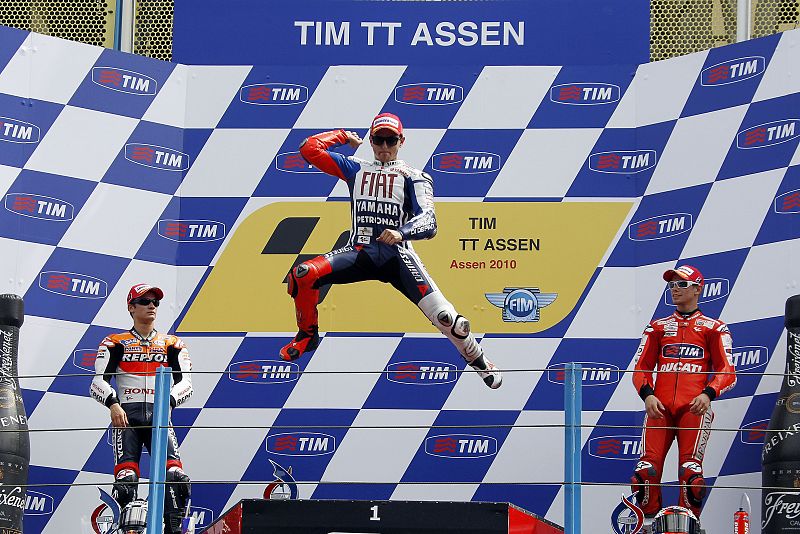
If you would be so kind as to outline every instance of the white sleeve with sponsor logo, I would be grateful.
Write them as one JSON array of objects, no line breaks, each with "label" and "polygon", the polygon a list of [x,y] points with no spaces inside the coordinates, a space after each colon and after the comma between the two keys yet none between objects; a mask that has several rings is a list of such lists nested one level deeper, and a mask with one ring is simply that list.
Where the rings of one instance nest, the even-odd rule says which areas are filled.
[{"label": "white sleeve with sponsor logo", "polygon": [[177,358],[181,376],[180,381],[174,383],[171,391],[171,395],[175,400],[175,405],[179,406],[188,400],[191,396],[193,392],[191,377],[191,362],[188,350],[180,339],[175,345],[175,349],[180,349]]},{"label": "white sleeve with sponsor logo", "polygon": [[108,372],[114,372],[107,369],[110,361],[110,353],[109,348],[115,344],[107,338],[105,338],[98,349],[95,362],[95,374],[90,387],[90,393],[93,398],[102,404],[106,405],[106,401],[111,397],[118,397],[114,389],[104,376]]},{"label": "white sleeve with sponsor logo", "polygon": [[405,240],[413,240],[432,239],[436,234],[438,229],[435,214],[432,177],[424,172],[417,171],[411,176],[412,186],[410,191],[411,197],[411,202],[415,215],[398,229]]}]

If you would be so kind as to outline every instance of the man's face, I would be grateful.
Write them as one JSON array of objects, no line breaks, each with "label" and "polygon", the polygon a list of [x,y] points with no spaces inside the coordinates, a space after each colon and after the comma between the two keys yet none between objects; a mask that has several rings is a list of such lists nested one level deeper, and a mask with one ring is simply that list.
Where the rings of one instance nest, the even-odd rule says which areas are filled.
[{"label": "man's face", "polygon": [[[701,291],[701,286],[694,284],[692,284],[685,288],[681,288],[676,285],[673,286],[670,290],[673,302],[676,306],[687,305],[697,301]],[[673,275],[671,281],[673,282],[686,281],[678,275]]]},{"label": "man's face", "polygon": [[[388,129],[379,129],[370,136],[370,141],[374,154],[376,160],[385,163],[391,161],[396,160],[400,148],[404,142],[404,138],[393,131]],[[396,143],[392,146],[389,146],[393,143]]]},{"label": "man's face", "polygon": [[[138,298],[133,300],[128,306],[128,310],[131,314],[134,321],[143,322],[152,322],[155,320],[157,313],[157,307],[153,301],[157,300],[157,294],[153,291],[149,291]],[[144,304],[140,299],[147,301],[148,303]]]}]

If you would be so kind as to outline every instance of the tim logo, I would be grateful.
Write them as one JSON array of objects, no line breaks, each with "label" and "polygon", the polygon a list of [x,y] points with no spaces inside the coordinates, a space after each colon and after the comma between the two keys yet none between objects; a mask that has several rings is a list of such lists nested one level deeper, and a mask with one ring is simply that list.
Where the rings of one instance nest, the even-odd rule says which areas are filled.
[{"label": "tim logo", "polygon": [[701,72],[701,86],[717,86],[740,82],[758,76],[764,72],[766,62],[764,56],[753,56],[734,59],[708,67]]},{"label": "tim logo", "polygon": [[[730,280],[723,278],[707,278],[703,287],[702,292],[698,300],[699,303],[706,303],[726,297],[729,293],[730,289]],[[676,306],[672,300],[670,289],[665,290],[664,298],[665,304],[669,306]]]},{"label": "tim logo", "polygon": [[137,95],[155,95],[157,92],[157,81],[147,75],[128,70],[109,67],[94,67],[92,70],[92,81],[96,84],[108,89],[120,92]]},{"label": "tim logo", "polygon": [[175,171],[183,171],[188,170],[190,162],[190,157],[186,154],[169,148],[156,145],[127,143],[125,146],[125,159],[133,163],[160,170]]},{"label": "tim logo", "polygon": [[498,446],[496,438],[490,436],[466,434],[451,434],[427,437],[425,441],[425,450],[426,454],[433,456],[448,458],[468,459],[493,456],[497,454]]},{"label": "tim logo", "polygon": [[95,362],[97,354],[97,350],[95,347],[91,349],[76,349],[73,353],[73,363],[76,367],[93,372],[95,369]]},{"label": "tim logo", "polygon": [[27,217],[51,221],[68,221],[73,219],[75,210],[74,206],[70,203],[63,200],[51,197],[33,194],[19,193],[6,194],[5,201],[5,209],[15,214]]},{"label": "tim logo", "polygon": [[617,174],[632,174],[644,171],[655,166],[657,162],[657,154],[655,150],[636,150],[632,151],[616,151],[594,153],[589,156],[588,163],[589,169],[597,172]]},{"label": "tim logo", "polygon": [[762,346],[743,346],[732,348],[732,363],[737,371],[750,371],[761,368],[766,366],[770,358],[769,352],[767,348]]},{"label": "tim logo", "polygon": [[299,365],[293,362],[288,362],[273,360],[252,360],[233,363],[228,367],[228,376],[231,381],[239,382],[261,384],[269,384],[293,382],[298,380],[300,375],[300,370]]},{"label": "tim logo", "polygon": [[48,515],[53,513],[54,509],[54,500],[52,496],[27,489],[24,507],[24,515]]},{"label": "tim logo", "polygon": [[195,518],[195,523],[196,527],[206,527],[213,522],[214,518],[214,514],[212,510],[207,508],[191,505],[190,510],[191,515]]},{"label": "tim logo", "polygon": [[742,425],[742,429],[739,433],[739,437],[741,442],[748,445],[757,445],[762,446],[766,437],[766,433],[769,423],[769,419],[764,419],[755,421]]},{"label": "tim logo", "polygon": [[679,343],[677,344],[671,344],[665,345],[662,349],[662,354],[664,358],[685,359],[702,359],[704,356],[704,349],[698,345]]},{"label": "tim logo", "polygon": [[389,381],[402,384],[421,385],[437,385],[455,382],[458,378],[458,369],[455,365],[443,362],[423,361],[406,361],[389,364],[386,369],[386,376]]},{"label": "tim logo", "polygon": [[286,153],[281,153],[276,156],[275,163],[276,169],[283,172],[300,173],[322,173],[306,161],[299,152],[288,152]]},{"label": "tim logo", "polygon": [[763,148],[783,143],[794,139],[800,136],[800,128],[798,128],[798,123],[800,119],[786,119],[778,121],[774,121],[755,126],[739,132],[736,138],[737,148],[742,149],[752,149]]},{"label": "tim logo", "polygon": [[438,105],[447,105],[459,103],[463,101],[464,93],[463,87],[456,85],[440,83],[421,83],[417,84],[412,84],[402,85],[395,88],[394,97],[396,102],[404,104],[427,106]]},{"label": "tim logo", "polygon": [[0,117],[0,141],[16,143],[30,144],[39,143],[41,136],[41,131],[39,127],[34,124],[7,117]]},{"label": "tim logo", "polygon": [[206,220],[158,220],[158,235],[169,240],[181,242],[207,242],[221,240],[225,238],[226,234],[226,227],[224,223],[216,221]]},{"label": "tim logo", "polygon": [[642,442],[641,435],[622,435],[618,436],[602,436],[589,439],[587,446],[589,455],[598,458],[614,460],[637,460],[641,456],[642,450]]},{"label": "tim logo", "polygon": [[555,103],[573,105],[594,105],[614,103],[619,101],[621,96],[621,91],[619,86],[613,84],[599,83],[577,83],[575,84],[562,84],[551,87],[550,94],[550,100]]},{"label": "tim logo", "polygon": [[108,283],[98,278],[83,274],[54,271],[46,271],[39,274],[39,287],[44,290],[53,293],[64,296],[76,298],[97,299],[105,298],[108,294]]},{"label": "tim logo", "polygon": [[246,104],[261,105],[290,105],[301,104],[307,102],[309,97],[309,90],[306,86],[293,84],[279,83],[268,83],[266,84],[255,84],[243,86],[240,90],[240,101]]},{"label": "tim logo", "polygon": [[687,232],[692,228],[693,222],[693,218],[692,214],[686,213],[676,213],[657,216],[635,222],[629,226],[628,235],[629,239],[635,241],[645,241],[661,239],[672,237]]},{"label": "tim logo", "polygon": [[789,214],[800,213],[800,188],[777,196],[774,202],[774,209],[777,214]]},{"label": "tim logo", "polygon": [[[620,368],[615,365],[602,362],[573,362],[581,365],[582,369],[582,386],[600,386],[619,383],[620,379]],[[566,370],[565,363],[550,364],[547,368],[547,378],[549,382],[556,384],[563,385],[565,381]]]},{"label": "tim logo", "polygon": [[335,437],[327,434],[306,432],[296,432],[271,435],[266,438],[266,451],[278,455],[291,456],[319,456],[331,454],[336,451],[336,441]]},{"label": "tim logo", "polygon": [[431,166],[433,170],[445,173],[472,174],[478,174],[498,171],[501,166],[501,157],[497,154],[486,152],[479,152],[459,151],[434,154],[431,160]]}]

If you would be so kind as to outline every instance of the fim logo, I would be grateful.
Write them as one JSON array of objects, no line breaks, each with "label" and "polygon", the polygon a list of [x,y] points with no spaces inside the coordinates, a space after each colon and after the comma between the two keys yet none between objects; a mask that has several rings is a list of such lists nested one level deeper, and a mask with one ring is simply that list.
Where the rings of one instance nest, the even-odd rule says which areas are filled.
[{"label": "fim logo", "polygon": [[763,445],[766,435],[766,430],[768,429],[769,419],[764,419],[755,421],[742,425],[742,429],[739,433],[741,442],[748,445]]},{"label": "fim logo", "polygon": [[99,299],[105,298],[108,294],[108,283],[98,278],[83,274],[54,271],[46,271],[39,274],[39,287],[44,290],[53,293],[64,296],[76,298]]},{"label": "fim logo", "polygon": [[[618,366],[602,362],[573,362],[581,365],[582,376],[581,379],[583,386],[600,386],[618,383],[620,380],[620,370]],[[547,378],[549,382],[564,385],[566,372],[565,363],[550,364],[547,368]]]},{"label": "fim logo", "polygon": [[777,214],[791,214],[800,213],[800,189],[787,192],[777,196],[774,202],[774,209]]},{"label": "fim logo", "polygon": [[322,173],[306,161],[299,152],[288,152],[286,153],[281,153],[276,156],[275,163],[276,169],[283,172],[300,173]]},{"label": "fim logo", "polygon": [[427,106],[456,104],[462,102],[464,97],[464,91],[463,87],[456,85],[440,83],[420,83],[418,84],[412,84],[402,85],[395,88],[394,97],[396,102],[404,104]]},{"label": "fim logo", "polygon": [[622,502],[612,511],[611,520],[611,524],[615,534],[636,534],[642,531],[644,524],[644,515],[642,510],[637,506],[635,493],[627,497],[622,495]]},{"label": "fim logo", "polygon": [[97,348],[91,349],[76,349],[73,353],[73,364],[78,368],[93,372],[95,369],[95,362],[97,354]]},{"label": "fim logo", "polygon": [[51,221],[68,221],[74,218],[75,209],[72,204],[63,200],[51,197],[33,194],[19,193],[6,194],[5,201],[5,209],[15,214],[27,217]]},{"label": "fim logo", "polygon": [[423,361],[407,361],[389,364],[386,369],[386,376],[389,381],[402,384],[421,385],[437,385],[451,383],[456,381],[458,377],[458,368],[453,364],[443,362]]},{"label": "fim logo", "polygon": [[701,72],[701,86],[721,86],[746,80],[762,74],[765,70],[765,66],[766,62],[764,56],[753,56],[733,59],[708,67]]},{"label": "fim logo", "polygon": [[237,382],[260,384],[271,384],[292,382],[298,380],[300,375],[300,370],[299,365],[293,362],[288,362],[273,360],[249,360],[230,364],[228,368],[228,376],[230,380]]},{"label": "fim logo", "polygon": [[497,154],[486,152],[459,151],[434,154],[431,159],[431,166],[433,170],[445,173],[472,174],[478,174],[499,171],[501,164],[501,157]]},{"label": "fim logo", "polygon": [[428,455],[446,458],[468,459],[493,456],[497,454],[498,447],[496,438],[490,436],[466,434],[453,434],[449,435],[441,435],[428,437],[425,441],[425,451]]},{"label": "fim logo", "polygon": [[0,141],[12,142],[13,143],[34,144],[39,142],[41,137],[41,131],[39,127],[34,124],[7,117],[0,117]]},{"label": "fim logo", "polygon": [[309,97],[309,91],[308,87],[301,85],[281,83],[269,83],[265,84],[255,84],[243,86],[240,90],[239,95],[240,101],[246,104],[259,105],[280,106],[301,104],[307,102]]},{"label": "fim logo", "polygon": [[206,220],[159,220],[157,229],[160,236],[171,241],[186,242],[210,242],[224,239],[226,235],[226,227],[224,223],[216,221]]},{"label": "fim logo", "polygon": [[[702,292],[698,300],[699,303],[709,302],[723,298],[729,294],[730,288],[730,280],[723,278],[706,278],[704,286],[703,284]],[[667,306],[676,306],[672,300],[670,289],[666,289],[664,295],[664,301]]]},{"label": "fim logo", "polygon": [[628,231],[628,238],[633,241],[645,241],[661,239],[672,237],[687,232],[692,228],[693,222],[693,218],[692,214],[686,213],[676,213],[652,217],[630,224]]},{"label": "fim logo", "polygon": [[615,151],[594,153],[589,156],[588,163],[589,169],[597,172],[617,174],[632,174],[644,171],[655,166],[657,162],[657,154],[655,150],[635,150],[631,151]]},{"label": "fim logo", "polygon": [[273,467],[273,475],[276,479],[266,487],[263,494],[264,499],[273,500],[295,500],[299,498],[299,493],[297,484],[292,474],[292,467],[285,469],[280,465],[271,459],[269,461]]},{"label": "fim logo", "polygon": [[737,371],[750,371],[764,367],[768,363],[770,356],[768,349],[763,346],[743,346],[732,348],[732,364]]},{"label": "fim logo", "polygon": [[294,433],[285,433],[268,436],[266,440],[266,450],[271,453],[288,456],[320,456],[334,453],[336,448],[336,441],[335,437],[327,434],[307,432],[298,432]]},{"label": "fim logo", "polygon": [[755,149],[768,147],[790,141],[800,136],[800,130],[797,126],[800,119],[786,119],[778,121],[774,121],[755,126],[746,130],[740,131],[737,135],[736,140],[737,148],[742,149]]},{"label": "fim logo", "polygon": [[502,293],[485,293],[486,299],[493,305],[502,309],[502,319],[506,322],[537,322],[540,318],[540,309],[549,305],[557,298],[558,293],[541,293],[538,288],[517,288],[505,287]]},{"label": "fim logo", "polygon": [[24,506],[24,515],[32,516],[33,515],[48,515],[53,513],[54,509],[54,500],[52,496],[28,489],[26,492],[26,496]]},{"label": "fim logo", "polygon": [[92,81],[96,84],[108,89],[120,92],[137,95],[155,95],[157,91],[157,81],[147,75],[128,70],[111,67],[93,67],[92,72]]},{"label": "fim logo", "polygon": [[619,436],[604,436],[592,438],[588,441],[588,449],[589,455],[598,458],[614,460],[638,460],[642,453],[642,440],[641,435],[623,435]]},{"label": "fim logo", "polygon": [[619,86],[613,84],[599,83],[580,83],[578,84],[564,84],[552,86],[550,90],[550,100],[555,103],[573,105],[594,105],[614,103],[620,100],[621,95],[621,91]]},{"label": "fim logo", "polygon": [[190,160],[189,155],[169,148],[156,145],[127,143],[125,146],[125,159],[133,163],[160,170],[175,171],[183,171],[188,170]]}]

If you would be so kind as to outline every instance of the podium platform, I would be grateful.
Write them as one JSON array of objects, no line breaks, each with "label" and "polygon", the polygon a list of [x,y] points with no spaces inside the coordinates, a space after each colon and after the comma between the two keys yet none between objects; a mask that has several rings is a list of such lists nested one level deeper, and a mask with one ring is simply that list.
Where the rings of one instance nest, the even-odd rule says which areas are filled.
[{"label": "podium platform", "polygon": [[475,534],[503,533],[510,534],[562,534],[564,529],[532,513],[508,503],[472,502],[404,501],[308,500],[278,500],[244,499],[223,514],[204,530],[202,534],[265,534],[269,533],[298,534],[392,534],[457,532]]}]

